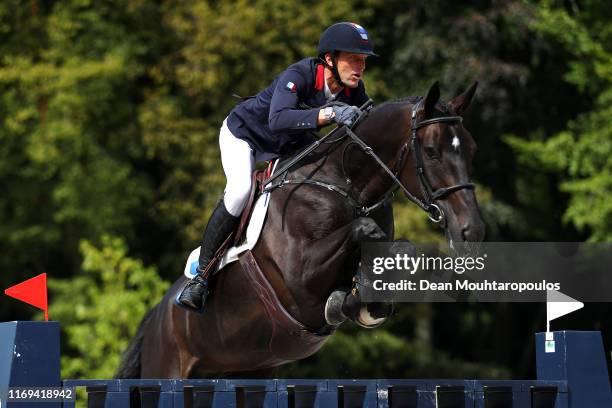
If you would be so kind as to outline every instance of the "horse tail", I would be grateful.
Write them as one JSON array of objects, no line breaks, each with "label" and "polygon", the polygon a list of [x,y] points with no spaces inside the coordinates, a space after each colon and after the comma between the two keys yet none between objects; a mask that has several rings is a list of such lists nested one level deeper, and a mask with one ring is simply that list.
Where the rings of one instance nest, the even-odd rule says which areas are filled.
[{"label": "horse tail", "polygon": [[139,327],[135,336],[131,341],[124,353],[119,367],[116,372],[114,378],[121,379],[135,379],[140,378],[141,370],[140,356],[144,335],[145,327],[151,319],[155,310],[160,305],[156,305],[146,314],[140,323]]}]

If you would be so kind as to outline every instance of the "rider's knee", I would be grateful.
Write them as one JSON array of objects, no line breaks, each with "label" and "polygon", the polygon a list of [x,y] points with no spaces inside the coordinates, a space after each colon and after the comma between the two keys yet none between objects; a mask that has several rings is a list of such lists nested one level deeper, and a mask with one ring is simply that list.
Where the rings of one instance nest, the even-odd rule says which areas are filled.
[{"label": "rider's knee", "polygon": [[249,180],[248,182],[244,181],[228,183],[225,190],[224,199],[227,210],[233,215],[236,216],[240,215],[246,204],[248,200],[251,187],[251,181]]}]

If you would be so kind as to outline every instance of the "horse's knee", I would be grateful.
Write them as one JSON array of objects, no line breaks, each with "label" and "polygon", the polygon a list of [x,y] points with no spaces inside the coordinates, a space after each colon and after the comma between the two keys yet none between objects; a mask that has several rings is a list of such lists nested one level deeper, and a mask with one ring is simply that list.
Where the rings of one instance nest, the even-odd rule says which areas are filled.
[{"label": "horse's knee", "polygon": [[354,238],[359,241],[364,239],[379,240],[385,239],[386,235],[378,225],[372,218],[366,217],[361,217],[353,221],[353,226],[352,231]]}]

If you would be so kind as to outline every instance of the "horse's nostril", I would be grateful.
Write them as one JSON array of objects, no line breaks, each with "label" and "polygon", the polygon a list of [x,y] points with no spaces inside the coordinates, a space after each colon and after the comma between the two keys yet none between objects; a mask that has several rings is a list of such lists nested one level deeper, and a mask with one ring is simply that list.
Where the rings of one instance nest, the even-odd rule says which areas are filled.
[{"label": "horse's nostril", "polygon": [[471,227],[469,223],[465,223],[467,224],[464,224],[461,231],[462,235],[462,238],[466,241],[471,241],[473,240],[469,238],[473,238],[471,232],[472,231]]},{"label": "horse's nostril", "polygon": [[461,230],[461,236],[465,241],[469,241],[471,239],[469,238],[470,232],[470,224],[465,224]]},{"label": "horse's nostril", "polygon": [[461,230],[462,236],[465,241],[473,242],[480,241],[484,238],[484,224],[477,222],[474,224],[467,221],[463,226]]}]

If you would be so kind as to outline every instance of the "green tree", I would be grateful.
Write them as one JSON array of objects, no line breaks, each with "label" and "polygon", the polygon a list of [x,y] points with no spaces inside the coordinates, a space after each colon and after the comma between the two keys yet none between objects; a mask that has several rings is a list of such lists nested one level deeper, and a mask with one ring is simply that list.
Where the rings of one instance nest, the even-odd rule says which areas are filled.
[{"label": "green tree", "polygon": [[563,130],[553,134],[542,131],[526,139],[515,136],[506,138],[519,154],[520,162],[532,170],[539,170],[556,176],[557,184],[560,191],[569,195],[570,199],[564,210],[564,221],[583,231],[593,241],[612,241],[612,23],[612,14],[606,1],[588,1],[565,8],[552,1],[545,1],[539,9],[534,26],[542,36],[556,43],[572,55],[565,77],[566,81],[576,87],[590,102],[589,109],[576,112],[577,116],[566,122]]},{"label": "green tree", "polygon": [[[385,98],[424,94],[433,81],[440,80],[444,101],[464,91],[474,80],[479,82],[478,90],[470,108],[464,116],[464,125],[472,134],[479,148],[474,161],[474,179],[485,186],[489,192],[477,191],[488,227],[486,236],[491,240],[543,239],[572,233],[563,230],[554,197],[549,194],[550,181],[544,176],[522,171],[511,148],[499,136],[508,133],[524,134],[533,130],[534,124],[552,131],[560,130],[560,118],[570,118],[578,105],[583,107],[583,100],[575,97],[576,89],[562,80],[568,54],[538,34],[532,23],[538,14],[538,3],[516,0],[499,2],[414,2],[408,7],[401,1],[385,2],[383,7],[375,8],[372,25],[375,38],[379,40],[380,65],[384,74]],[[526,195],[523,185],[532,186]]]},{"label": "green tree", "polygon": [[[162,277],[178,278],[186,253],[197,244],[210,210],[222,192],[224,181],[217,144],[218,127],[235,102],[230,94],[250,95],[262,89],[288,64],[314,53],[318,36],[325,27],[338,20],[358,21],[369,29],[380,57],[369,59],[365,77],[369,93],[376,101],[424,93],[433,80],[441,80],[444,100],[456,95],[476,79],[481,85],[464,122],[480,147],[475,162],[477,192],[491,239],[609,239],[610,223],[610,48],[610,9],[604,1],[566,2],[567,10],[550,1],[454,2],[435,1],[406,3],[396,0],[289,2],[283,0],[187,1],[118,0],[111,3],[86,0],[8,0],[0,3],[0,206],[0,280],[6,286],[45,270],[53,277],[71,279],[80,291],[100,283],[81,267],[91,248],[114,248],[123,258],[155,265]],[[402,306],[389,324],[372,333],[355,332],[349,324],[320,354],[326,358],[341,356],[363,362],[380,355],[382,347],[399,352],[418,372],[391,362],[384,367],[391,372],[425,375],[429,366],[441,370],[471,359],[495,359],[495,366],[516,366],[515,356],[532,340],[533,322],[518,318],[517,308],[433,305],[428,307]],[[443,239],[419,209],[402,199],[396,199],[396,235],[419,242]],[[314,356],[314,361],[332,372],[335,366],[359,370],[348,361],[330,365]],[[123,238],[130,246],[114,246],[100,238],[107,234]],[[15,302],[1,308],[5,317],[13,319],[19,310]],[[75,363],[68,373],[94,375],[83,363]],[[101,302],[88,305],[88,314],[105,316]],[[134,307],[138,316],[149,304],[135,299]],[[522,136],[510,140],[511,148],[500,139],[504,133]],[[69,346],[70,355],[76,358],[80,349]],[[481,373],[488,373],[489,366],[476,365]],[[79,320],[80,337],[87,325]],[[65,309],[73,303],[66,294]]]},{"label": "green tree", "polygon": [[145,5],[137,6],[127,2],[93,6],[87,1],[58,2],[31,1],[0,4],[1,49],[0,72],[0,112],[2,119],[0,127],[0,179],[5,191],[0,201],[1,215],[0,242],[9,243],[5,254],[10,256],[10,266],[17,275],[44,270],[59,276],[68,276],[80,267],[78,244],[82,238],[97,239],[104,233],[115,233],[134,240],[137,226],[142,223],[153,194],[151,178],[138,167],[144,154],[135,120],[137,101],[141,99],[143,67],[161,41],[145,37],[144,32],[154,32],[155,10]]},{"label": "green tree", "polygon": [[415,336],[404,336],[399,329],[402,325],[414,328],[414,318],[411,314],[423,312],[423,304],[414,306],[402,305],[403,313],[394,316],[380,328],[369,330],[361,328],[350,322],[344,323],[340,329],[317,354],[304,361],[283,366],[278,375],[282,378],[415,378],[423,377],[468,378],[484,377],[489,378],[508,378],[509,370],[499,364],[488,362],[481,363],[454,357]]},{"label": "green tree", "polygon": [[106,236],[102,240],[102,246],[97,247],[84,240],[80,246],[83,257],[82,271],[76,276],[67,280],[49,279],[51,304],[48,312],[52,318],[61,322],[63,334],[62,363],[62,374],[64,378],[111,378],[118,366],[123,352],[131,339],[135,334],[140,320],[161,298],[170,285],[166,282],[160,279],[154,267],[145,267],[141,261],[127,256],[127,246],[122,239]]}]

